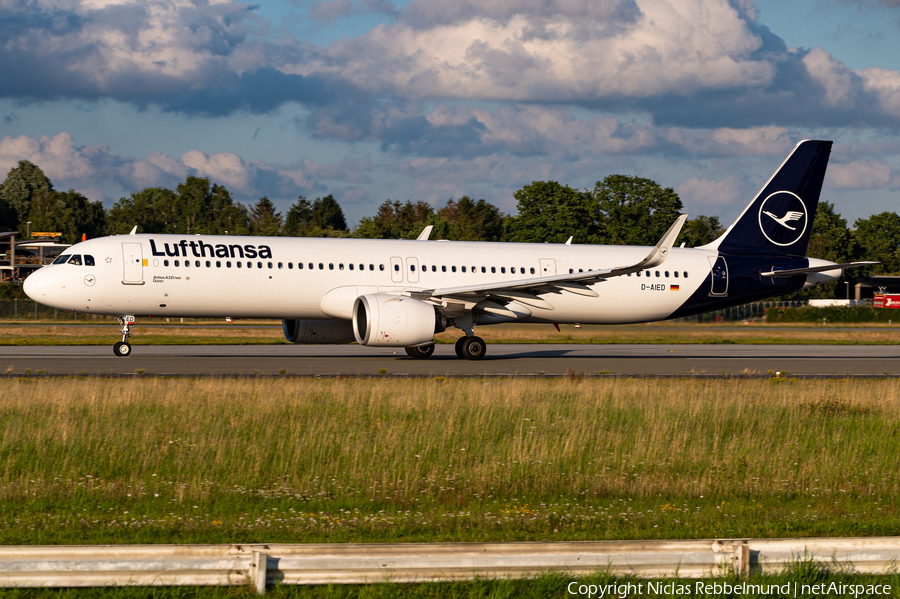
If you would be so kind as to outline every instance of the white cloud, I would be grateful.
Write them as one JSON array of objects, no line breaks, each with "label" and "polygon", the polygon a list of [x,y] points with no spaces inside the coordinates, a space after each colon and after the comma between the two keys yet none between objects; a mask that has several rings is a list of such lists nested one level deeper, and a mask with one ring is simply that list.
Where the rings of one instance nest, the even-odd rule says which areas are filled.
[{"label": "white cloud", "polygon": [[717,210],[727,206],[739,199],[741,186],[739,180],[733,176],[720,180],[714,180],[691,177],[681,183],[676,190],[685,206],[689,209],[696,207]]},{"label": "white cloud", "polygon": [[770,84],[775,71],[772,65],[751,57],[762,43],[727,0],[638,0],[639,16],[626,18],[614,29],[602,20],[579,16],[577,8],[546,17],[517,13],[495,19],[474,14],[465,20],[420,29],[403,22],[390,26],[379,25],[363,36],[334,43],[325,50],[317,61],[296,65],[295,71],[302,74],[321,72],[338,74],[368,89],[393,89],[410,96],[512,100],[566,101],[614,97],[647,97],[662,94],[689,95],[701,90],[737,88]]},{"label": "white cloud", "polygon": [[826,185],[833,189],[880,189],[890,186],[892,178],[892,168],[884,162],[876,162],[857,161],[844,164],[833,164],[829,166],[826,176]]},{"label": "white cloud", "polygon": [[[335,164],[320,163],[307,159],[292,165],[269,164],[260,161],[246,160],[234,153],[226,152],[208,154],[200,150],[189,150],[178,159],[156,150],[144,159],[131,156],[111,154],[106,146],[77,146],[71,134],[63,132],[56,135],[33,138],[28,136],[6,137],[0,140],[0,174],[17,166],[19,160],[28,160],[43,170],[57,189],[93,189],[91,198],[102,199],[115,198],[148,187],[174,187],[190,175],[210,178],[213,183],[222,184],[240,199],[252,202],[262,194],[285,198],[295,197],[300,193],[327,192],[327,187],[321,180],[367,183],[375,167],[369,158],[347,159]],[[99,189],[104,189],[105,198],[100,195]]]},{"label": "white cloud", "polygon": [[814,47],[803,59],[803,63],[811,77],[817,81],[825,90],[824,103],[829,106],[849,109],[856,106],[860,89],[857,78],[853,71],[820,47]]}]

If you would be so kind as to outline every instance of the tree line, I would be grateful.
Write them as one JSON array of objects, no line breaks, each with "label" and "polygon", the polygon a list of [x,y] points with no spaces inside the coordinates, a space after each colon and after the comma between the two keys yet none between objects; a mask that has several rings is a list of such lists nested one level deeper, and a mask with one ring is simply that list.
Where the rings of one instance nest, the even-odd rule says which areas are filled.
[{"label": "tree line", "polygon": [[[384,201],[373,216],[365,217],[351,230],[339,203],[330,195],[310,200],[301,195],[283,215],[269,198],[263,197],[248,207],[234,200],[227,188],[202,177],[189,176],[173,190],[151,186],[120,199],[108,210],[74,190],[58,192],[38,166],[23,160],[10,170],[0,188],[0,231],[61,231],[63,243],[76,243],[84,233],[88,237],[128,233],[136,225],[142,233],[160,233],[415,239],[425,226],[433,225],[431,239],[564,243],[571,236],[576,244],[654,245],[684,208],[673,188],[665,188],[650,179],[610,174],[591,189],[580,190],[554,181],[535,181],[516,191],[517,215],[505,215],[492,203],[465,195],[436,208],[423,201]],[[881,261],[867,271],[871,274],[900,272],[900,216],[891,211],[856,220],[852,229],[829,202],[820,202],[813,226],[808,255],[840,263],[860,259]],[[687,221],[677,243],[695,247],[714,241],[724,230],[717,216],[701,215]],[[813,291],[819,297],[834,296],[839,281]]]}]

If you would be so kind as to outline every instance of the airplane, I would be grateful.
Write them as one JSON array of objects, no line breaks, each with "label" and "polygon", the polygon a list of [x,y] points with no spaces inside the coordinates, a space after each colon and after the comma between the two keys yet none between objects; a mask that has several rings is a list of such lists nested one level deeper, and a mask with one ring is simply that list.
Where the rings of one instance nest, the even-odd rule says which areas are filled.
[{"label": "airplane", "polygon": [[675,319],[795,292],[840,278],[844,269],[874,262],[835,263],[805,256],[833,142],[805,140],[798,144],[726,232],[710,244],[694,248],[673,246],[687,216],[682,213],[654,247],[559,244],[429,240],[430,228],[416,240],[339,239],[136,233],[87,240],[70,247],[51,264],[34,272],[24,281],[24,290],[31,299],[50,307],[92,314],[115,315],[123,338],[112,347],[117,357],[133,353],[128,341],[136,316],[281,319],[284,336],[291,342],[309,344],[357,343],[365,346],[402,347],[411,358],[429,358],[435,350],[433,335],[453,326],[465,333],[455,344],[456,355],[475,361],[486,356],[486,343],[474,333],[476,326],[515,322],[559,324],[625,324]]}]

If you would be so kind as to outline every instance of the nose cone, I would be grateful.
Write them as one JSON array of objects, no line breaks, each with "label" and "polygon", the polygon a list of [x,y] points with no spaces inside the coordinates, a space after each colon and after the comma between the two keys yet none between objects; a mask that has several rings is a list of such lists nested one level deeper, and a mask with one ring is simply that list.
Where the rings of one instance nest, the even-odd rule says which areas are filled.
[{"label": "nose cone", "polygon": [[27,296],[38,303],[47,304],[54,287],[55,281],[52,275],[52,270],[45,267],[37,270],[28,276],[23,283],[23,289]]}]

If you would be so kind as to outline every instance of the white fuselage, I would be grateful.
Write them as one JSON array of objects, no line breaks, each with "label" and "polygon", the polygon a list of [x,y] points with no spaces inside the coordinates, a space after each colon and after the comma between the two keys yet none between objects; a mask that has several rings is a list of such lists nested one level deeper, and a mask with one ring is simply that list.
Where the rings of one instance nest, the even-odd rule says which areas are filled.
[{"label": "white fuselage", "polygon": [[[93,264],[53,264],[37,271],[26,280],[27,295],[48,306],[85,313],[166,317],[209,317],[303,319],[350,319],[354,300],[366,293],[395,293],[517,280],[638,263],[648,252],[647,247],[468,242],[177,235],[125,235],[88,240],[72,246],[64,254],[93,257]],[[654,321],[667,318],[707,280],[716,250],[673,248],[664,264],[640,273],[614,277],[589,286],[599,297],[564,292],[543,294],[547,307],[531,307],[530,322],[605,324]]]}]

